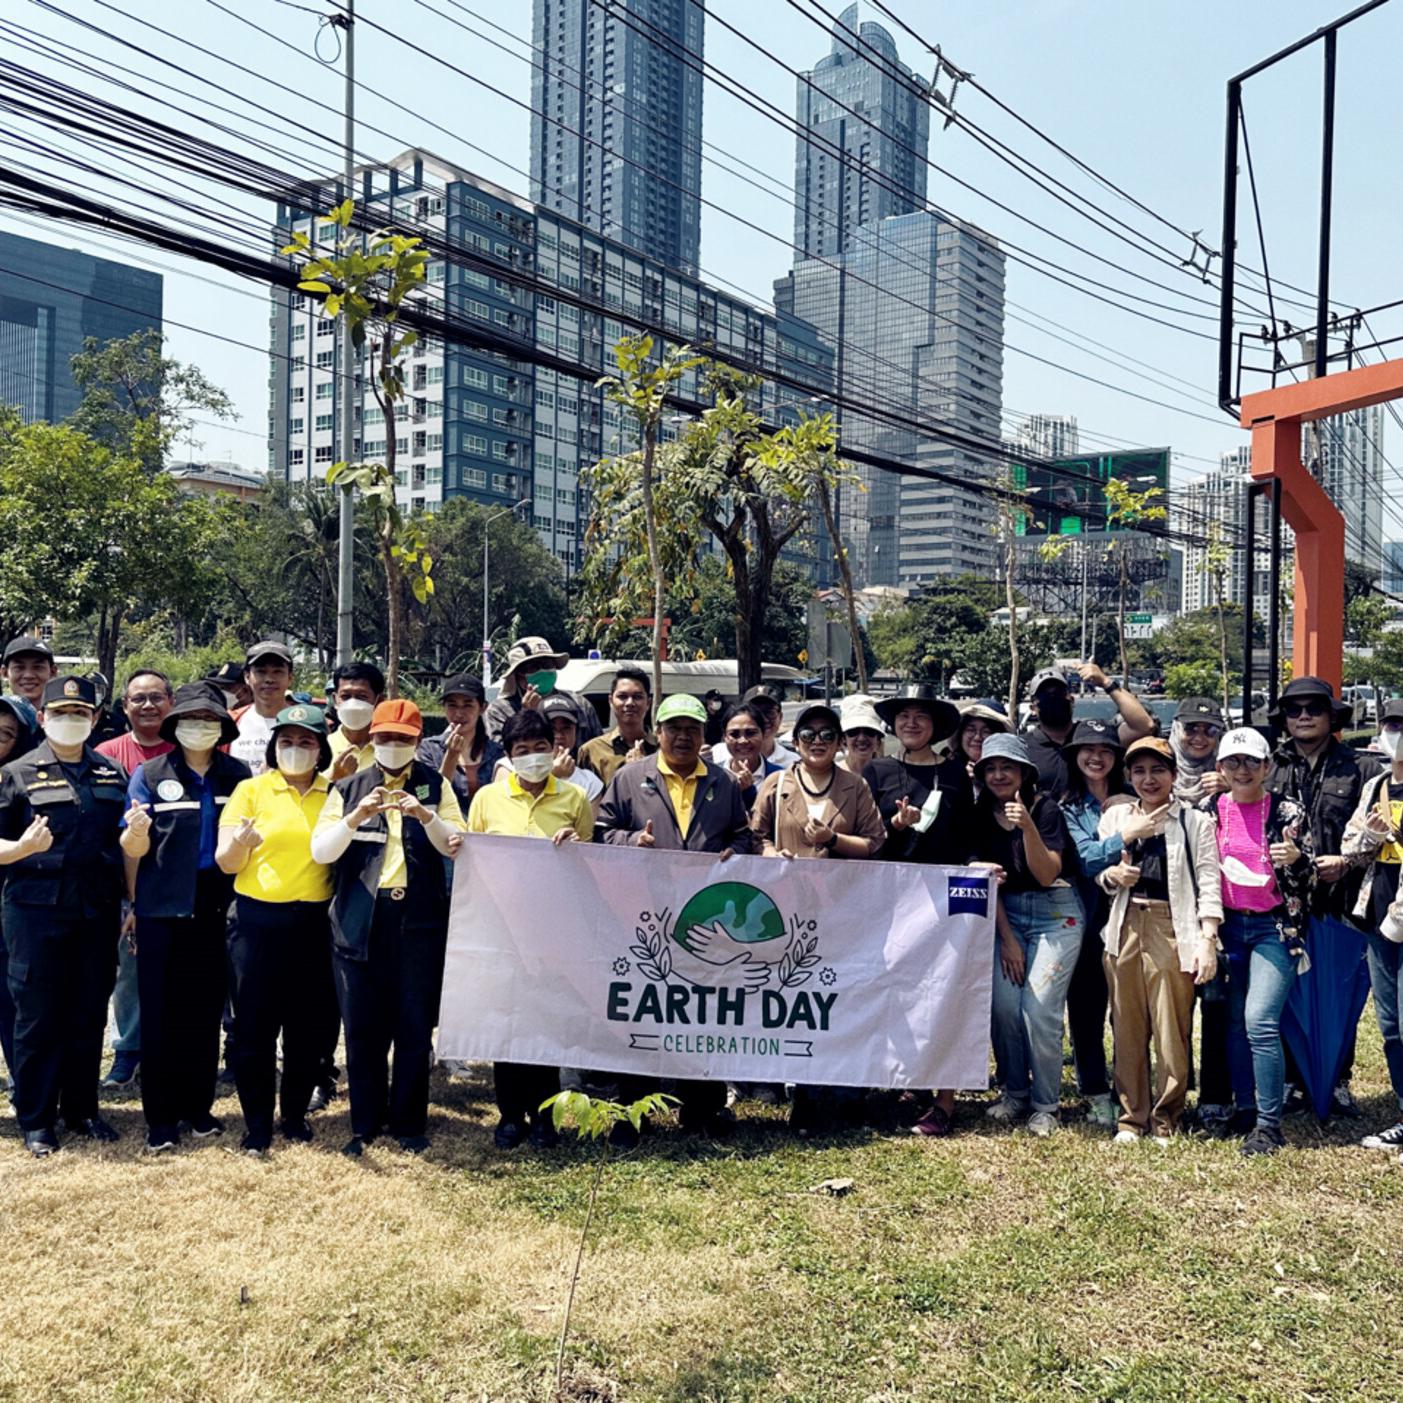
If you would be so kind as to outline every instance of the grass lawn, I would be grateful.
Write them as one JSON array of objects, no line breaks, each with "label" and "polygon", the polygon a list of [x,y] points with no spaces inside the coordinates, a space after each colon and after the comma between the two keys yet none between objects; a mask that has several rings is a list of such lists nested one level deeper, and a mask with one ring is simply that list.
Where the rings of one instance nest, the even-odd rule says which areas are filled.
[{"label": "grass lawn", "polygon": [[[576,1307],[571,1363],[576,1399],[881,1402],[910,1399],[1326,1399],[1403,1397],[1403,1169],[1391,1155],[1354,1148],[1361,1122],[1320,1130],[1308,1116],[1288,1121],[1289,1151],[1272,1160],[1243,1161],[1234,1145],[1196,1139],[1119,1149],[1080,1123],[1048,1142],[984,1127],[977,1098],[965,1100],[956,1138],[931,1144],[894,1128],[797,1145],[774,1114],[749,1105],[733,1142],[704,1144],[667,1128],[609,1167]],[[113,1099],[106,1109],[126,1138],[111,1148],[72,1147],[45,1163],[24,1156],[11,1121],[0,1120],[5,1253],[0,1308],[0,1399],[26,1402],[427,1400],[481,1403],[550,1398],[555,1334],[593,1169],[585,1150],[494,1152],[487,1087],[434,1079],[433,1149],[420,1160],[377,1145],[358,1163],[336,1153],[348,1134],[344,1102],[316,1119],[319,1140],[255,1162],[233,1153],[238,1133],[153,1160],[143,1155],[139,1100]],[[1355,1085],[1371,1128],[1393,1120],[1372,1011],[1366,1009]],[[809,1192],[831,1176],[856,1181],[844,1198]],[[216,1108],[240,1129],[233,1099]]]}]

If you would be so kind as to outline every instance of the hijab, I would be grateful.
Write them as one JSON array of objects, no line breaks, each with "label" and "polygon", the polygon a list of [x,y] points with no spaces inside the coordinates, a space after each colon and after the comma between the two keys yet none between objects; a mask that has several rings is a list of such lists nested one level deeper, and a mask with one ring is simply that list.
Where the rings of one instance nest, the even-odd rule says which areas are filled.
[{"label": "hijab", "polygon": [[1184,744],[1183,722],[1176,718],[1172,724],[1169,740],[1178,762],[1173,792],[1175,797],[1186,805],[1195,805],[1205,797],[1203,782],[1204,776],[1216,767],[1216,751],[1203,759],[1196,759],[1189,754]]}]

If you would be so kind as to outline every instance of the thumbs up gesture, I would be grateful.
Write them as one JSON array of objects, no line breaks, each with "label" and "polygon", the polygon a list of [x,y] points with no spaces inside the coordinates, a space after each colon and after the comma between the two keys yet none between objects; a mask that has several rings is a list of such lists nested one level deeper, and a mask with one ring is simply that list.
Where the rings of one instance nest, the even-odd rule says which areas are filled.
[{"label": "thumbs up gesture", "polygon": [[653,822],[651,819],[646,822],[644,828],[636,835],[635,846],[651,848],[655,846],[655,840],[653,830]]},{"label": "thumbs up gesture", "polygon": [[126,827],[135,837],[143,837],[149,834],[152,823],[152,818],[146,807],[139,802],[134,801],[125,816]]}]

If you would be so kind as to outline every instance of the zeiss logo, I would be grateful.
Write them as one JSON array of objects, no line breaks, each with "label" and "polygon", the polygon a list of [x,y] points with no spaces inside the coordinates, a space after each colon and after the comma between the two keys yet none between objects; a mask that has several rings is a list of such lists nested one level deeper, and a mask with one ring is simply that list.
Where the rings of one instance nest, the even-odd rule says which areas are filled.
[{"label": "zeiss logo", "polygon": [[951,915],[960,914],[986,915],[988,909],[989,897],[989,879],[984,877],[948,878],[948,910]]}]

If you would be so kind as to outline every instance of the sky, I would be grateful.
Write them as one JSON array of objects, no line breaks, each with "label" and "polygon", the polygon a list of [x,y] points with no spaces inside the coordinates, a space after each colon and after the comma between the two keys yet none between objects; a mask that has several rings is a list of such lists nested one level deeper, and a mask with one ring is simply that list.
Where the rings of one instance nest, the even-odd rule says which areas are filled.
[{"label": "sky", "polygon": [[[888,0],[888,8],[1029,122],[1177,227],[1220,244],[1226,78],[1350,8],[1341,0],[957,0]],[[1189,271],[1151,260],[1040,191],[955,126],[944,130],[933,113],[927,196],[932,205],[976,224],[998,239],[1104,281],[1174,309],[1144,309],[1177,325],[1167,328],[1069,289],[1021,263],[1008,262],[1004,399],[1008,412],[1075,414],[1087,447],[1171,446],[1179,482],[1208,470],[1245,436],[1216,405],[1217,296]],[[178,8],[155,0],[9,0],[0,17],[38,39],[87,48],[96,66],[140,90],[122,93],[30,53],[2,33],[5,55],[177,124],[155,80],[178,84],[242,114],[215,118],[326,169],[339,169],[343,78],[334,63],[336,40],[319,20],[337,5],[272,0],[188,0]],[[379,159],[415,144],[523,194],[529,193],[530,5],[527,0],[358,0],[358,150]],[[1395,55],[1403,51],[1403,5],[1390,4],[1345,30],[1340,41],[1332,291],[1343,301],[1368,308],[1400,296],[1395,267],[1401,194]],[[202,427],[194,452],[262,470],[266,459],[268,297],[259,287],[175,256],[0,211],[0,228],[97,253],[162,265],[170,354],[198,365],[233,396],[238,423]],[[705,90],[701,269],[708,279],[765,304],[791,259],[794,136],[710,82]],[[1244,101],[1272,278],[1314,289],[1320,134],[1320,46],[1249,82]],[[705,57],[727,76],[792,115],[796,69],[811,67],[830,47],[813,0],[710,0]],[[1191,256],[1192,244],[1090,178],[967,85],[956,95],[957,110],[1115,217],[1164,242],[1171,265]],[[929,77],[934,56],[865,4],[861,18],[888,24],[904,61]],[[231,201],[261,225],[272,221],[272,204],[208,186],[206,198]],[[1263,265],[1248,202],[1239,229],[1240,258],[1258,269]],[[0,143],[0,164],[14,158],[63,175],[52,158]],[[1403,334],[1399,310],[1371,319],[1377,337]],[[185,75],[110,38],[122,37],[189,70]],[[1388,424],[1383,449],[1392,460],[1403,440]],[[1297,324],[1310,314],[1283,306],[1277,311]],[[1091,256],[1057,242],[1056,234],[1086,246]],[[730,22],[758,48],[725,30]],[[834,14],[841,0],[818,0]]]}]

